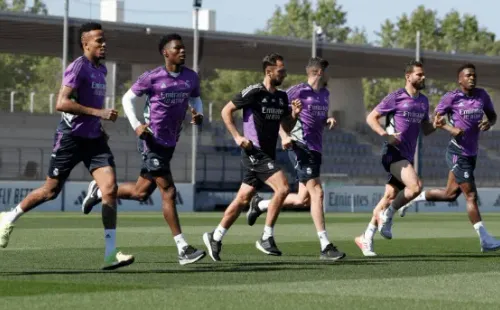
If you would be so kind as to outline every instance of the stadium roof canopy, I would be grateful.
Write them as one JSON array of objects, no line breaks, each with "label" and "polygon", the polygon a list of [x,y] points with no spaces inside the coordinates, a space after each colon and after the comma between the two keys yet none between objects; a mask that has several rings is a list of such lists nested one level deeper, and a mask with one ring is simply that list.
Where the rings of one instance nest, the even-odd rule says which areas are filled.
[{"label": "stadium roof canopy", "polygon": [[[278,52],[284,56],[290,73],[303,73],[306,62],[311,53],[311,42],[307,40],[224,32],[200,31],[200,69],[216,68],[260,70],[260,59],[269,52]],[[331,65],[330,73],[333,77],[344,78],[367,77],[402,77],[405,63],[414,58],[415,51],[407,49],[391,49],[368,46],[337,44],[324,44],[319,46],[318,54],[330,61]],[[18,13],[0,12],[0,52],[54,56],[62,56],[63,25],[63,18],[58,16],[46,16]],[[101,22],[105,30],[108,41],[108,60],[128,63],[149,64],[161,62],[157,47],[159,37],[164,34],[175,32],[181,35],[184,39],[188,53],[192,55],[193,29],[125,23]],[[425,62],[427,78],[455,81],[457,67],[466,62],[473,62],[478,69],[481,85],[496,88],[500,83],[500,57],[492,57],[473,55],[462,55],[423,51],[421,55]],[[79,25],[86,21],[85,19],[69,18],[69,59],[73,59],[80,54],[78,32]]]}]

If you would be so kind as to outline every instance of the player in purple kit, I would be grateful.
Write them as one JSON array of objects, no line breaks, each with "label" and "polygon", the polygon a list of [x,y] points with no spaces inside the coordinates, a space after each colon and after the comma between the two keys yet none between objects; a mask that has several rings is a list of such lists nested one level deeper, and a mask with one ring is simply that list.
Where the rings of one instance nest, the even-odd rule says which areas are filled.
[{"label": "player in purple kit", "polygon": [[43,186],[33,191],[16,207],[9,212],[1,212],[0,217],[0,247],[6,247],[16,220],[24,214],[45,202],[56,198],[60,192],[71,171],[78,163],[83,162],[103,192],[102,220],[105,230],[105,261],[103,269],[109,270],[128,265],[134,262],[134,256],[126,255],[117,250],[115,244],[117,210],[116,209],[116,199],[117,189],[113,155],[108,146],[106,136],[102,130],[101,119],[115,121],[118,115],[117,110],[103,109],[106,87],[105,77],[107,73],[106,67],[99,62],[105,58],[106,50],[106,42],[101,25],[96,23],[87,23],[80,26],[80,45],[84,54],[71,63],[65,71],[61,89],[58,96],[56,109],[62,113],[62,119],[57,129],[47,178]]},{"label": "player in purple kit", "polygon": [[[405,71],[406,83],[405,87],[395,91],[384,98],[380,104],[367,116],[367,123],[375,132],[386,139],[383,150],[382,163],[385,169],[389,174],[389,179],[386,185],[384,195],[374,210],[371,220],[364,234],[355,238],[355,242],[365,256],[377,256],[373,249],[373,237],[378,224],[379,231],[384,238],[391,239],[392,235],[391,229],[393,213],[421,193],[422,183],[413,166],[414,155],[420,128],[426,136],[430,134],[443,125],[444,117],[437,117],[430,123],[428,98],[420,92],[425,86],[425,75],[423,64],[417,61],[412,61],[407,66]],[[384,129],[378,121],[382,116],[386,116],[386,125]]]},{"label": "player in purple kit", "polygon": [[[276,146],[281,124],[286,132],[290,132],[293,127],[302,108],[300,100],[295,100],[289,109],[288,97],[285,92],[278,90],[277,86],[281,85],[286,76],[286,71],[283,57],[274,53],[265,56],[262,63],[265,76],[264,82],[249,86],[236,95],[232,101],[228,102],[222,111],[222,117],[227,128],[242,151],[242,165],[245,172],[242,184],[235,198],[227,208],[219,225],[214,231],[203,235],[204,242],[212,259],[219,262],[223,237],[238,217],[242,209],[249,204],[250,199],[264,183],[270,186],[275,193],[269,205],[263,236],[256,243],[256,247],[265,254],[280,256],[281,252],[276,245],[274,238],[274,225],[278,217],[281,206],[289,191],[287,180],[284,174],[275,164]],[[239,109],[243,109],[243,136],[239,133],[234,123],[233,114]]]},{"label": "player in purple kit", "polygon": [[[280,132],[283,148],[288,149],[290,158],[295,168],[299,182],[299,189],[297,194],[293,193],[289,194],[283,203],[283,207],[294,206],[310,205],[312,218],[321,244],[320,259],[337,260],[345,257],[345,253],[339,251],[329,240],[325,227],[323,207],[323,190],[320,178],[320,171],[322,160],[322,139],[324,127],[328,125],[331,130],[335,123],[335,118],[328,117],[329,99],[329,92],[326,87],[328,79],[327,69],[329,62],[321,58],[316,57],[311,59],[306,67],[307,83],[303,83],[293,86],[287,91],[289,103],[297,99],[301,101],[303,109],[290,135],[281,129]],[[250,207],[247,213],[247,222],[252,227],[256,220],[267,208],[271,200],[264,200],[256,194],[250,201]]]},{"label": "player in purple kit", "polygon": [[[141,75],[124,96],[122,100],[124,110],[139,139],[138,148],[142,156],[142,166],[139,178],[136,183],[131,182],[120,184],[118,188],[118,199],[146,200],[157,187],[161,192],[163,203],[163,215],[170,228],[178,250],[178,260],[181,265],[193,263],[200,260],[207,254],[203,251],[198,250],[187,243],[182,233],[176,208],[176,190],[171,171],[170,164],[189,104],[200,113],[193,112],[193,122],[199,125],[202,121],[202,103],[200,97],[200,86],[198,74],[192,70],[184,66],[186,56],[185,49],[182,39],[178,34],[171,34],[161,38],[159,45],[159,53],[164,56],[165,65],[156,68]],[[100,189],[97,184],[91,182],[87,196],[82,205],[84,213],[88,214],[99,201],[101,196]],[[138,98],[146,95],[147,99],[144,112],[145,124],[141,124],[137,117],[134,106]]]},{"label": "player in purple kit", "polygon": [[[464,64],[458,70],[458,79],[459,89],[449,92],[444,95],[436,108],[436,114],[447,115],[451,125],[446,124],[443,128],[451,134],[452,138],[447,148],[446,159],[449,168],[448,181],[445,189],[431,189],[423,192],[411,202],[403,207],[400,212],[403,217],[407,208],[417,201],[455,201],[462,192],[465,197],[469,219],[480,238],[481,252],[500,250],[500,241],[492,237],[487,231],[482,221],[477,202],[477,192],[474,174],[478,150],[479,132],[488,130],[496,123],[497,117],[490,97],[486,90],[476,87],[477,77],[474,64]],[[485,114],[487,119],[483,120]]]}]

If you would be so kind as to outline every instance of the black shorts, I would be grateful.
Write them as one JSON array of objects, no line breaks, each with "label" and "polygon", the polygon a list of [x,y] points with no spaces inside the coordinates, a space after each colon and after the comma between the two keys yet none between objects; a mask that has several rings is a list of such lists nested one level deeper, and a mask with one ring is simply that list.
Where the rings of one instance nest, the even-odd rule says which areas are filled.
[{"label": "black shorts", "polygon": [[258,189],[263,185],[267,179],[280,170],[277,166],[274,159],[259,149],[255,148],[249,151],[242,150],[242,156],[241,163],[244,170],[244,174],[242,182],[255,188]]},{"label": "black shorts", "polygon": [[388,172],[388,179],[387,184],[391,184],[400,190],[404,190],[405,186],[402,182],[392,175],[390,168],[393,163],[405,160],[409,162],[413,165],[413,162],[410,161],[405,157],[401,155],[399,150],[393,146],[386,143],[383,147],[382,152],[382,164],[386,172]]},{"label": "black shorts", "polygon": [[294,166],[297,176],[298,181],[302,183],[307,183],[309,180],[317,178],[320,176],[320,172],[322,160],[322,154],[316,151],[309,150],[306,146],[300,143],[293,143],[293,149],[288,151],[289,157]]},{"label": "black shorts", "polygon": [[461,151],[458,147],[451,143],[450,143],[447,149],[446,156],[446,160],[448,167],[453,173],[458,184],[467,183],[475,184],[474,172],[476,165],[476,156],[468,156],[460,155]]},{"label": "black shorts", "polygon": [[141,176],[151,177],[152,176],[166,176],[171,174],[170,162],[173,156],[174,150],[175,152],[175,147],[166,147],[158,144],[151,140],[151,138],[145,139],[147,140],[138,139],[138,150],[141,154],[142,158],[141,172]]},{"label": "black shorts", "polygon": [[91,139],[71,135],[66,133],[56,132],[54,140],[53,150],[51,156],[48,174],[49,178],[66,179],[72,170],[78,163],[83,162],[87,169],[91,172],[98,168],[110,166],[115,168],[114,157],[108,145],[106,137],[104,135],[98,138]]}]

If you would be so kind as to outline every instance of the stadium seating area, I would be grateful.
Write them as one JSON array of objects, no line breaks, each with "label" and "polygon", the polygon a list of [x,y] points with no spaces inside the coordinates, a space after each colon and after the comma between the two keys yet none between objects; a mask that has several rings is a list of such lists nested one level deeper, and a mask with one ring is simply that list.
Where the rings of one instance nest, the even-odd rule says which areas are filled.
[{"label": "stadium seating area", "polygon": [[[34,115],[19,113],[5,114],[0,117],[0,176],[4,179],[43,179],[48,169],[55,129],[59,121],[59,115]],[[323,174],[327,175],[347,178],[349,182],[356,184],[383,184],[388,177],[380,164],[381,139],[363,124],[354,131],[338,129],[326,131],[324,137]],[[199,132],[197,155],[197,181],[202,184],[238,183],[241,179],[239,151],[221,121],[215,121],[211,123],[207,122]],[[140,167],[140,157],[136,150],[136,138],[126,119],[121,118],[115,123],[105,123],[106,130],[111,137],[110,143],[116,158],[117,170],[119,180],[133,180],[137,177]],[[422,156],[423,160],[422,174],[426,185],[445,185],[448,171],[444,158],[445,148],[449,139],[447,133],[439,132],[423,138]],[[500,132],[493,131],[483,134],[476,176],[481,186],[496,186],[500,177],[500,169],[492,169],[500,166],[500,159],[496,152],[500,143]],[[178,182],[189,182],[191,178],[191,145],[192,127],[187,120],[172,163],[173,175]],[[278,161],[286,169],[290,182],[294,181],[293,168],[289,162],[286,152],[279,150]],[[81,164],[72,173],[71,180],[89,180],[90,176]]]}]

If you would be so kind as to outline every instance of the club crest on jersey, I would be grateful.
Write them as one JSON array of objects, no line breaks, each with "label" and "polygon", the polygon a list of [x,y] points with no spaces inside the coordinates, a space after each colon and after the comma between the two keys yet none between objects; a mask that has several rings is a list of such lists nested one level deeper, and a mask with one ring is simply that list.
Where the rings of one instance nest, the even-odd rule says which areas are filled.
[{"label": "club crest on jersey", "polygon": [[306,170],[306,172],[309,176],[310,175],[312,174],[312,170],[309,166]]},{"label": "club crest on jersey", "polygon": [[279,104],[280,106],[284,106],[284,102],[283,102],[282,98],[279,98]]},{"label": "club crest on jersey", "polygon": [[54,168],[53,170],[53,174],[54,176],[58,176],[59,175],[59,171],[58,168]]},{"label": "club crest on jersey", "polygon": [[190,82],[191,81],[187,80],[183,83],[185,83],[185,87],[188,88],[192,87],[191,86]]},{"label": "club crest on jersey", "polygon": [[156,167],[160,166],[159,165],[159,160],[155,158],[155,159],[152,160],[153,165]]},{"label": "club crest on jersey", "polygon": [[271,162],[268,163],[268,168],[270,169],[274,169],[274,164]]}]

